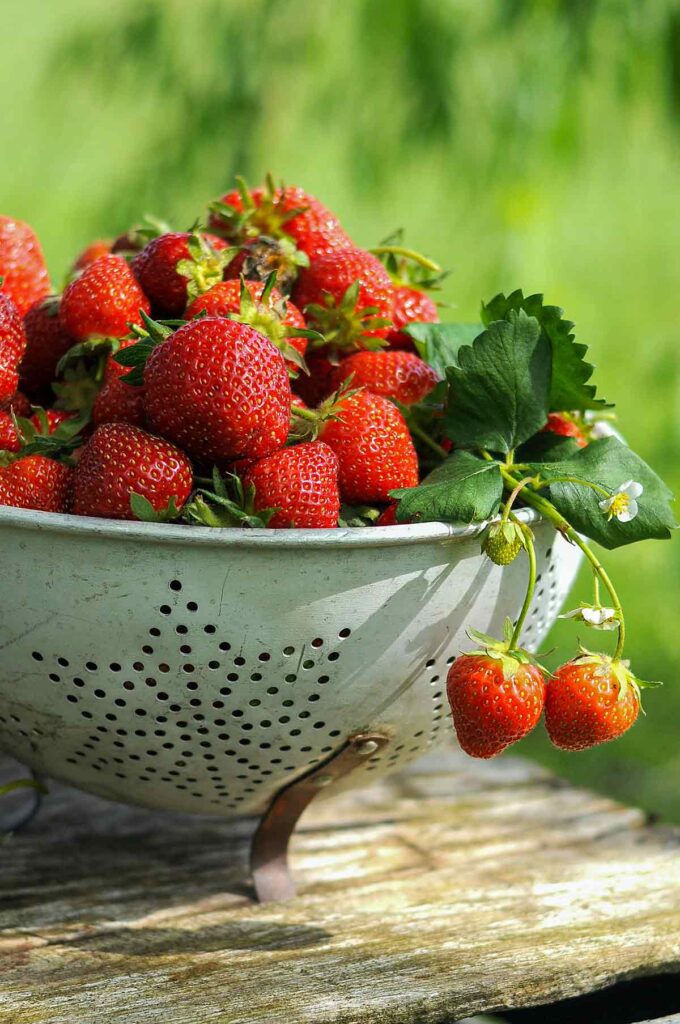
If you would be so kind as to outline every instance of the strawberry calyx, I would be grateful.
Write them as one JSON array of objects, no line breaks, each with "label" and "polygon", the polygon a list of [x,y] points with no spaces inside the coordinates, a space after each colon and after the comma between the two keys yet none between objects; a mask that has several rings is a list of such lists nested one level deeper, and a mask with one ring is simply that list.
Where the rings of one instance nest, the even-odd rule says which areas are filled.
[{"label": "strawberry calyx", "polygon": [[239,264],[243,276],[250,280],[265,281],[271,272],[277,272],[277,286],[283,294],[289,294],[298,276],[299,270],[310,265],[309,255],[296,247],[293,241],[287,236],[276,238],[265,235],[260,235],[242,244],[234,263]]},{"label": "strawberry calyx", "polygon": [[192,499],[182,510],[184,518],[190,523],[215,528],[245,527],[254,528],[265,528],[280,508],[255,509],[255,487],[251,484],[245,487],[240,477],[234,473],[221,474],[215,466],[212,475],[212,488],[201,487],[195,493]]},{"label": "strawberry calyx", "polygon": [[151,241],[160,236],[173,233],[173,227],[165,221],[152,215],[145,214],[140,222],[134,225],[126,232],[118,237],[114,242],[111,249],[113,253],[121,255],[126,259],[131,259]]},{"label": "strawberry calyx", "polygon": [[130,507],[133,514],[137,520],[150,523],[166,523],[178,520],[182,514],[182,510],[177,507],[175,495],[171,497],[167,505],[161,509],[156,509],[147,498],[140,494],[134,492],[130,494]]},{"label": "strawberry calyx", "polygon": [[630,669],[630,660],[617,658],[598,652],[591,652],[579,644],[580,654],[569,664],[576,665],[595,665],[595,674],[605,680],[613,677],[618,686],[618,701],[624,700],[629,689],[633,689],[642,710],[641,689],[656,688],[664,684],[658,681],[643,680],[636,676]]},{"label": "strawberry calyx", "polygon": [[85,442],[82,431],[89,421],[89,415],[73,416],[59,423],[51,432],[47,412],[41,407],[34,407],[33,418],[17,417],[12,410],[10,414],[19,443],[19,448],[15,451],[0,451],[0,466],[5,467],[16,461],[31,455],[40,455],[71,464],[71,454]]},{"label": "strawberry calyx", "polygon": [[288,340],[295,337],[305,337],[317,343],[324,343],[322,335],[317,331],[289,326],[284,323],[286,312],[286,300],[273,302],[271,296],[278,274],[274,271],[267,278],[259,300],[255,299],[248,288],[244,277],[242,275],[239,302],[239,313],[229,314],[229,319],[248,325],[269,339],[282,353],[286,359],[304,372],[309,373],[303,355]]},{"label": "strawberry calyx", "polygon": [[255,202],[252,189],[248,185],[244,178],[237,175],[236,179],[242,210],[220,200],[209,204],[209,211],[216,216],[214,229],[228,239],[243,242],[263,235],[275,239],[284,237],[295,243],[285,232],[285,225],[290,221],[307,210],[309,206],[303,205],[287,209],[283,207],[281,200],[285,193],[285,188],[283,184],[277,189],[271,174],[267,174],[264,188],[259,191],[259,202]]},{"label": "strawberry calyx", "polygon": [[361,282],[357,280],[347,288],[338,304],[331,293],[324,291],[324,304],[312,303],[306,306],[305,313],[324,339],[313,347],[331,347],[337,351],[378,350],[387,347],[387,341],[383,338],[375,336],[373,332],[392,326],[392,322],[388,318],[380,317],[378,307],[370,306],[357,308]]},{"label": "strawberry calyx", "polygon": [[120,346],[121,338],[98,336],[93,336],[72,346],[66,351],[57,364],[55,371],[56,376],[62,376],[67,369],[71,368],[75,365],[79,365],[88,372],[93,379],[99,379],[98,374],[102,373],[108,356],[117,352]]},{"label": "strawberry calyx", "polygon": [[185,320],[168,320],[158,321],[154,320],[143,311],[140,311],[145,326],[131,325],[131,336],[138,339],[137,343],[114,353],[114,360],[122,366],[129,369],[128,373],[119,378],[132,387],[141,387],[143,383],[143,371],[150,354],[156,346],[162,343],[173,334],[175,329],[185,324]]},{"label": "strawberry calyx", "polygon": [[291,409],[291,427],[288,440],[288,444],[317,439],[324,424],[331,420],[342,420],[343,402],[362,391],[362,387],[352,388],[352,374],[349,375],[335,392],[322,401],[316,409],[311,409],[297,405],[293,402]]},{"label": "strawberry calyx", "polygon": [[443,281],[449,276],[450,272],[425,255],[404,246],[404,229],[399,229],[369,251],[381,260],[396,287],[413,287],[423,291],[439,290]]},{"label": "strawberry calyx", "polygon": [[520,665],[529,664],[538,667],[542,673],[549,675],[548,671],[536,658],[532,653],[523,648],[511,645],[515,626],[508,617],[504,623],[504,637],[503,641],[471,628],[466,632],[471,639],[481,645],[476,649],[465,653],[469,655],[486,656],[498,661],[502,668],[504,677],[507,681],[514,677]]},{"label": "strawberry calyx", "polygon": [[194,228],[191,233],[187,243],[189,258],[178,261],[176,265],[176,272],[187,279],[187,301],[189,302],[208,291],[223,279],[225,269],[232,261],[238,251],[237,247],[228,248],[217,250],[203,234]]}]

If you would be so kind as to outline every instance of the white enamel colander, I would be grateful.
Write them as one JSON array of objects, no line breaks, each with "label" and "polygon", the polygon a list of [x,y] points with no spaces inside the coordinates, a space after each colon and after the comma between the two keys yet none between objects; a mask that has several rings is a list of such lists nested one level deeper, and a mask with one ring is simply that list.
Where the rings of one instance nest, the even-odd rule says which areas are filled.
[{"label": "white enamel colander", "polygon": [[[0,508],[3,587],[0,597],[0,747],[38,773],[111,799],[157,808],[232,817],[263,812],[278,791],[333,756],[353,734],[378,731],[389,738],[344,784],[360,785],[396,769],[429,750],[449,727],[445,687],[448,664],[466,647],[468,626],[500,636],[504,618],[518,616],[526,587],[526,557],[501,570],[480,553],[479,526],[460,528],[436,523],[378,528],[325,530],[224,530],[107,521]],[[520,512],[535,530],[539,581],[522,640],[535,649],[552,625],[578,568],[579,553],[532,513]]]}]

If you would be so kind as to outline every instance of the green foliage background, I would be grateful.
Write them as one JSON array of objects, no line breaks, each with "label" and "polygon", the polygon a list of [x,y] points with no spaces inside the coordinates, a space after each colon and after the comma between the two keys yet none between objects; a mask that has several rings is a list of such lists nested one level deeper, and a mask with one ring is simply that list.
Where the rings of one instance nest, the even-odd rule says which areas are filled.
[{"label": "green foliage background", "polygon": [[[480,299],[521,286],[565,307],[596,363],[600,393],[617,400],[622,431],[677,491],[680,419],[679,305],[680,281],[680,7],[670,0],[272,0],[27,0],[3,7],[1,209],[32,222],[44,243],[57,282],[74,252],[94,236],[114,235],[147,210],[186,226],[237,172],[258,179],[267,169],[320,195],[343,219],[355,239],[367,245],[403,225],[410,242],[454,268],[443,297],[454,305],[450,319],[477,320]],[[648,717],[620,742],[583,755],[559,755],[537,734],[523,749],[564,774],[671,816],[680,816],[678,642],[680,543],[649,543],[609,554],[608,565],[621,586],[631,633],[629,653],[639,676],[665,679],[665,689],[647,694]],[[555,628],[553,664],[573,649],[573,626]],[[584,576],[574,600],[588,592]]]}]

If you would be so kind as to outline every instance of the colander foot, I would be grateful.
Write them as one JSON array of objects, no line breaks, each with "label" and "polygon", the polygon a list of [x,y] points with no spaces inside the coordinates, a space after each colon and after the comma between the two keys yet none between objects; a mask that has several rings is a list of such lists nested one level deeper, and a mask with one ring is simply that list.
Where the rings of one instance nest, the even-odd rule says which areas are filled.
[{"label": "colander foot", "polygon": [[0,835],[7,836],[18,832],[27,826],[37,814],[42,804],[43,797],[47,792],[44,778],[31,770],[31,778],[33,785],[25,783],[20,787],[26,789],[27,799],[19,809],[6,820],[0,820]]},{"label": "colander foot", "polygon": [[288,847],[299,818],[319,792],[350,773],[388,744],[389,738],[382,733],[366,732],[349,737],[344,747],[321,765],[280,791],[261,820],[252,841],[250,855],[250,865],[257,900],[261,903],[287,900],[295,896],[296,888],[288,865]]}]

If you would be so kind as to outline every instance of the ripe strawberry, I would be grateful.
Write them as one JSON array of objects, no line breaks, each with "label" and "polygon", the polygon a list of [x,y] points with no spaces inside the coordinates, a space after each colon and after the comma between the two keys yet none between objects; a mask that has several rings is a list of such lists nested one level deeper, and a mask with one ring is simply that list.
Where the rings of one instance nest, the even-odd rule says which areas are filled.
[{"label": "ripe strawberry", "polygon": [[575,439],[578,446],[582,448],[587,446],[588,442],[587,438],[582,428],[578,422],[567,413],[550,413],[546,425],[542,428],[542,432],[549,432],[561,436],[570,437]]},{"label": "ripe strawberry", "polygon": [[69,466],[42,455],[35,454],[17,458],[6,465],[0,465],[0,505],[50,512],[64,513],[69,511],[70,487],[72,470]]},{"label": "ripe strawberry", "polygon": [[636,721],[640,708],[640,696],[638,683],[627,668],[627,663],[601,655],[585,654],[559,667],[548,684],[545,724],[552,743],[561,749],[577,751],[617,738],[629,729]]},{"label": "ripe strawberry", "polygon": [[82,274],[67,286],[62,297],[60,311],[60,320],[63,330],[78,342],[94,337],[125,337],[129,332],[129,323],[142,325],[141,309],[148,314],[150,310],[149,302],[124,258],[117,255],[107,255],[99,258],[85,268]]},{"label": "ripe strawberry", "polygon": [[376,522],[376,526],[392,526],[401,525],[398,521],[396,516],[397,502],[392,500],[382,512]]},{"label": "ripe strawberry", "polygon": [[433,300],[424,291],[408,286],[399,286],[394,289],[391,317],[393,326],[388,332],[386,337],[390,348],[412,351],[414,347],[413,340],[401,330],[408,324],[416,322],[435,323],[439,322],[439,316],[437,307]]},{"label": "ripe strawberry", "polygon": [[21,444],[13,419],[9,412],[0,410],[0,452],[6,451],[14,453],[19,451]]},{"label": "ripe strawberry", "polygon": [[45,401],[50,394],[50,385],[56,380],[56,368],[60,359],[74,344],[74,339],[65,332],[61,324],[59,314],[59,299],[55,296],[50,296],[34,304],[25,315],[24,322],[27,343],[25,353],[20,366],[20,378],[22,388],[37,401]]},{"label": "ripe strawberry", "polygon": [[257,512],[273,508],[279,509],[267,524],[273,528],[337,528],[340,509],[338,482],[338,460],[332,450],[321,441],[313,441],[282,449],[254,465],[245,473],[244,484],[255,488],[254,507]]},{"label": "ripe strawberry", "polygon": [[22,222],[6,216],[0,216],[0,277],[4,279],[2,286],[3,291],[10,296],[22,315],[35,303],[47,295],[50,290],[48,273],[40,243],[30,226]]},{"label": "ripe strawberry", "polygon": [[383,264],[373,254],[357,249],[343,249],[319,257],[307,268],[302,270],[293,294],[296,304],[305,311],[309,323],[323,334],[331,346],[337,349],[378,348],[389,330],[393,296],[393,284]]},{"label": "ripe strawberry", "polygon": [[545,681],[539,667],[523,663],[508,655],[495,657],[486,653],[462,654],[453,663],[447,676],[447,692],[458,740],[464,751],[473,757],[488,758],[495,756],[530,732],[538,722],[544,707],[546,690]]},{"label": "ripe strawberry", "polygon": [[[130,386],[122,379],[127,373],[126,368],[114,359],[113,355],[109,355],[105,364],[103,384],[94,401],[92,408],[92,420],[95,426],[119,422],[126,423],[143,428],[146,424],[143,387]],[[120,344],[118,352],[136,344],[136,339],[123,339]]]},{"label": "ripe strawberry", "polygon": [[384,351],[376,352],[365,351],[355,353],[342,361],[333,375],[333,390],[337,389],[343,382],[351,376],[351,386],[356,388],[364,387],[376,394],[391,398],[406,406],[419,402],[429,394],[439,381],[437,373],[421,359],[413,353],[400,351]]},{"label": "ripe strawberry", "polygon": [[0,404],[11,400],[16,393],[19,383],[19,374],[18,369],[26,347],[26,336],[21,316],[17,307],[9,295],[0,290]]},{"label": "ripe strawberry", "polygon": [[92,263],[101,256],[108,255],[112,250],[112,242],[109,240],[103,240],[99,239],[92,242],[82,250],[73,263],[73,270],[81,270]]},{"label": "ripe strawberry", "polygon": [[294,241],[296,248],[307,254],[311,262],[328,253],[353,246],[351,240],[342,227],[337,217],[314,197],[298,187],[291,186],[276,189],[270,178],[265,186],[249,190],[245,185],[226,194],[211,209],[210,225],[238,244],[242,244],[252,237],[265,236],[271,239],[279,239],[286,236]]},{"label": "ripe strawberry", "polygon": [[16,416],[23,417],[27,417],[31,415],[32,409],[31,403],[22,392],[18,391],[11,398],[0,403],[0,410],[8,413],[13,411]]},{"label": "ripe strawberry", "polygon": [[290,424],[291,393],[287,369],[282,355],[271,342],[252,328],[228,319],[205,317],[185,325],[152,350],[144,371],[145,401],[149,425],[158,433],[184,448],[196,459],[221,464],[244,457],[261,458],[271,454],[285,444]]},{"label": "ripe strawberry", "polygon": [[182,314],[189,300],[207,290],[222,279],[225,268],[233,255],[224,240],[213,235],[200,235],[183,232],[174,232],[154,237],[132,261],[132,269],[141,287],[156,310],[173,317]]},{"label": "ripe strawberry", "polygon": [[320,438],[334,450],[339,460],[339,478],[341,494],[346,501],[359,503],[388,502],[390,490],[416,486],[418,482],[418,464],[417,455],[406,422],[397,408],[387,399],[364,390],[338,400],[336,419],[330,419],[321,429]]},{"label": "ripe strawberry", "polygon": [[[305,354],[308,342],[306,337],[294,333],[298,331],[306,331],[306,323],[298,308],[291,302],[287,302],[276,288],[268,289],[263,282],[244,281],[245,295],[240,280],[227,280],[214,285],[210,290],[194,299],[186,309],[185,318],[190,320],[203,312],[210,316],[227,317],[252,327],[271,341],[286,355],[290,355],[291,348],[301,356]],[[295,369],[296,363],[291,361],[290,368]]]},{"label": "ripe strawberry", "polygon": [[192,466],[186,456],[172,444],[128,424],[114,423],[98,427],[83,450],[74,474],[74,513],[80,515],[129,520],[136,518],[130,506],[131,494],[140,495],[150,503],[157,514],[169,509],[172,498],[176,508],[180,510],[190,495],[193,484]]}]

